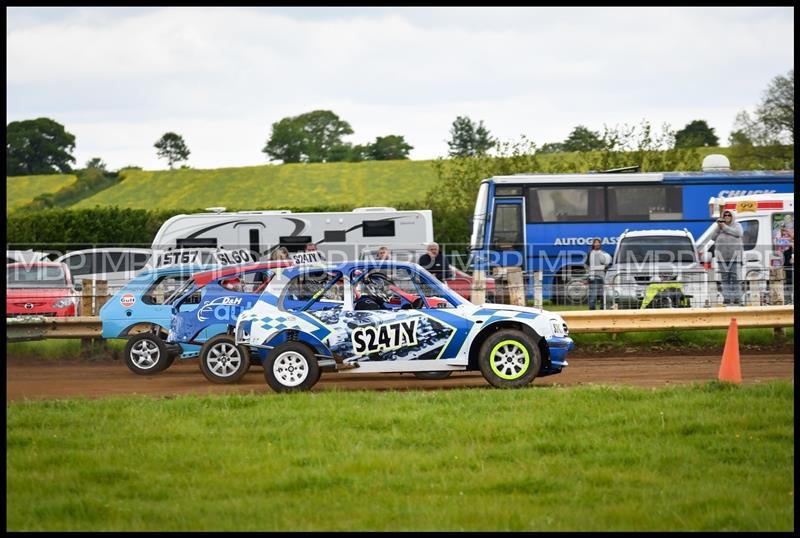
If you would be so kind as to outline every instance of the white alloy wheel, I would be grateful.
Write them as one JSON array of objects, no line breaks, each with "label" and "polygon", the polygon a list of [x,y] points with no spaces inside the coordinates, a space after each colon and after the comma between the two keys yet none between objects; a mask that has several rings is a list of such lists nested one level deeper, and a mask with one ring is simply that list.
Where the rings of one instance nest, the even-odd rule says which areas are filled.
[{"label": "white alloy wheel", "polygon": [[222,378],[230,377],[238,371],[241,366],[242,360],[242,356],[237,346],[226,342],[220,342],[209,349],[206,359],[208,368],[213,374]]},{"label": "white alloy wheel", "polygon": [[278,356],[273,363],[273,373],[276,379],[283,385],[290,387],[296,387],[305,381],[309,374],[309,365],[305,357],[297,351],[286,351]]},{"label": "white alloy wheel", "polygon": [[157,345],[149,339],[143,339],[138,341],[131,347],[130,354],[131,362],[138,368],[142,370],[149,370],[153,368],[159,363],[160,355],[160,351]]}]

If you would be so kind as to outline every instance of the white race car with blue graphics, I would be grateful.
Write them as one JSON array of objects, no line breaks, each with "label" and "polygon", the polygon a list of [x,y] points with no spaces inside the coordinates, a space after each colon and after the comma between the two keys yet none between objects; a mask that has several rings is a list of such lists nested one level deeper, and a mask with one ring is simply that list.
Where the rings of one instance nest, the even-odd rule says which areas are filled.
[{"label": "white race car with blue graphics", "polygon": [[242,312],[236,321],[235,345],[268,350],[264,365],[265,378],[270,387],[279,392],[308,390],[315,385],[323,371],[347,371],[351,373],[386,373],[409,372],[424,378],[446,377],[454,371],[479,370],[489,383],[499,388],[514,388],[529,385],[536,377],[559,373],[567,365],[566,354],[574,346],[563,317],[540,309],[496,304],[474,305],[449,289],[422,267],[413,263],[361,261],[332,265],[291,267],[271,281],[252,308]]}]

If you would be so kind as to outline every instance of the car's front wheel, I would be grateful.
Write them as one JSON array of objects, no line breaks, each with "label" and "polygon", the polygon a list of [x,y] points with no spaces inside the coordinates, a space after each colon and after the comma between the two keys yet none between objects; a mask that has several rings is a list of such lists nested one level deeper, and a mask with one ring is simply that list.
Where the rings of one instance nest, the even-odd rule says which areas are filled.
[{"label": "car's front wheel", "polygon": [[537,343],[528,335],[518,329],[501,329],[487,338],[481,348],[478,362],[480,370],[485,379],[492,385],[499,388],[518,388],[530,384],[538,374],[541,367],[541,354]]},{"label": "car's front wheel", "polygon": [[249,349],[244,346],[237,346],[233,336],[226,334],[220,334],[213,337],[204,343],[200,352],[200,366],[203,374],[210,382],[226,384],[238,382],[247,372],[250,365],[250,356]]},{"label": "car's front wheel", "polygon": [[126,344],[124,352],[126,366],[133,372],[139,375],[152,375],[163,371],[171,365],[175,358],[170,359],[165,343],[158,335],[148,332],[135,335],[129,338]]},{"label": "car's front wheel", "polygon": [[277,392],[297,392],[311,389],[319,380],[321,373],[317,360],[312,350],[305,344],[294,341],[288,341],[274,348],[264,362],[264,374],[268,385]]}]

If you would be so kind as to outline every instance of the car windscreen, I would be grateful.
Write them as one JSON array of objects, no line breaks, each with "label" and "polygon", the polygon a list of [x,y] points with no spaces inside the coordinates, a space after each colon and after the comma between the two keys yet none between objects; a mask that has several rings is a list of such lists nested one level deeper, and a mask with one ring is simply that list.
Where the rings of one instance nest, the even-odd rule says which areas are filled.
[{"label": "car windscreen", "polygon": [[31,267],[18,266],[14,267],[7,267],[7,288],[67,288],[66,274],[61,266],[35,266]]},{"label": "car windscreen", "polygon": [[625,237],[618,246],[616,263],[620,264],[641,263],[692,263],[696,262],[695,248],[691,240],[687,237],[664,236]]}]

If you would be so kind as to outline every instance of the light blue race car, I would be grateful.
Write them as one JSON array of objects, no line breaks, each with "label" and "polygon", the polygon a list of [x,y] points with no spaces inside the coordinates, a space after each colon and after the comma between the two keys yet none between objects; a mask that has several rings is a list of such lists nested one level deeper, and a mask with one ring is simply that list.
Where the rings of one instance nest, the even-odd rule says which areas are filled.
[{"label": "light blue race car", "polygon": [[142,375],[151,375],[166,370],[178,356],[182,358],[196,357],[200,350],[200,345],[186,345],[180,346],[167,343],[166,339],[172,318],[172,307],[165,303],[172,293],[185,284],[195,272],[215,269],[216,265],[175,265],[142,272],[136,276],[106,302],[100,310],[103,338],[110,339],[123,338],[127,339],[124,354],[125,363],[132,372]]},{"label": "light blue race car", "polygon": [[263,366],[267,383],[274,391],[283,392],[308,390],[314,386],[324,371],[347,371],[351,373],[388,373],[408,372],[423,377],[446,376],[455,371],[479,370],[489,383],[502,389],[528,386],[536,377],[559,373],[567,364],[566,355],[574,345],[562,316],[539,309],[497,304],[474,305],[449,289],[422,267],[413,263],[361,261],[321,266],[297,266],[286,269],[269,283],[253,307],[238,315],[234,336],[229,343],[243,349],[268,350]]}]

